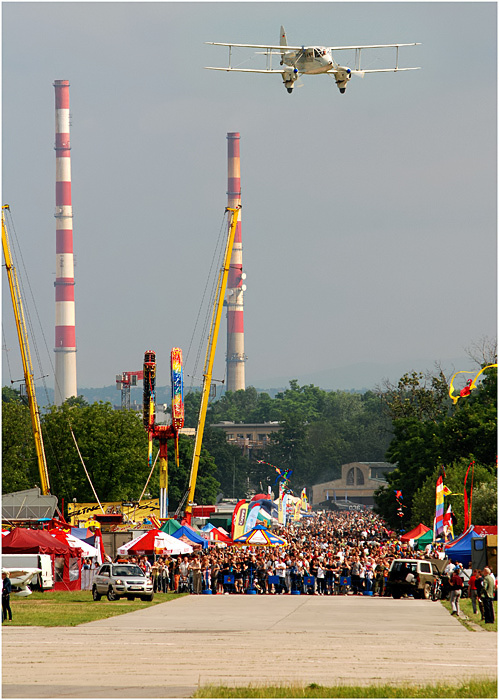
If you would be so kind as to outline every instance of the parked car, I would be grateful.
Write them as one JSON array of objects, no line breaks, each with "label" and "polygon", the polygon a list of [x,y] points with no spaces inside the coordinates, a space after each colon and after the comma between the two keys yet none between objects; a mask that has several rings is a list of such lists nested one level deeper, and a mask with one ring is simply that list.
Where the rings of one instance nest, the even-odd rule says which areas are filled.
[{"label": "parked car", "polygon": [[99,601],[103,595],[107,596],[108,600],[112,601],[125,597],[129,600],[133,600],[138,597],[145,601],[152,601],[154,596],[153,589],[153,584],[151,580],[142,570],[137,564],[118,564],[104,563],[97,571],[94,577],[92,587],[93,600]]},{"label": "parked car", "polygon": [[404,595],[411,595],[415,598],[419,598],[430,599],[433,585],[436,578],[448,560],[422,559],[396,559],[392,561],[389,571],[387,583],[388,592],[395,599],[401,598]]}]

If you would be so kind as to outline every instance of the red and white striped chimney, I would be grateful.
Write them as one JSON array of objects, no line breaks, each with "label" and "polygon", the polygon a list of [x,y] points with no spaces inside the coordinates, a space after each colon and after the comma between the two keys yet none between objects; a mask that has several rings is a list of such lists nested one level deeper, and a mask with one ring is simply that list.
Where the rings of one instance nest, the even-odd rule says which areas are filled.
[{"label": "red and white striped chimney", "polygon": [[77,395],[74,281],[73,236],[71,186],[70,137],[69,114],[69,80],[57,80],[53,83],[55,88],[56,136],[55,148],[56,154],[56,206],[55,210],[56,226],[56,269],[55,292],[56,310],[55,333],[55,405],[61,405],[66,399]]},{"label": "red and white striped chimney", "polygon": [[[227,366],[227,391],[245,390],[245,367],[243,305],[243,294],[246,288],[243,282],[246,276],[243,272],[242,264],[241,213],[240,211],[236,229],[227,285],[227,354],[226,358]],[[239,146],[240,136],[239,132],[227,133],[228,145],[228,207],[235,208],[241,204],[240,169],[240,150]]]}]

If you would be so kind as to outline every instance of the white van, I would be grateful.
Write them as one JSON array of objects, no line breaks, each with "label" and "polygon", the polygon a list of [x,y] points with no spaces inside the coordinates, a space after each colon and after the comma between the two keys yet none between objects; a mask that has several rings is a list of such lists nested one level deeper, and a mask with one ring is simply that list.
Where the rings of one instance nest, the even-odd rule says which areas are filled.
[{"label": "white van", "polygon": [[50,555],[46,554],[2,554],[2,569],[11,570],[17,570],[25,568],[38,568],[42,570],[30,585],[35,589],[42,590],[49,590],[54,588],[54,581],[52,567],[52,559]]}]

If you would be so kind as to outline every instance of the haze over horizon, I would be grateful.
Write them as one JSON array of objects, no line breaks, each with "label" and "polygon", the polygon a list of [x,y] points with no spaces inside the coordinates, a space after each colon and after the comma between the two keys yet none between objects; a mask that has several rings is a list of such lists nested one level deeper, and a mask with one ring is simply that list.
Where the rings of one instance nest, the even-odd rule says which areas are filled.
[{"label": "haze over horizon", "polygon": [[[496,337],[497,125],[497,7],[495,3],[426,2],[361,3],[12,2],[3,4],[3,203],[9,203],[23,257],[18,272],[36,300],[36,310],[30,309],[37,346],[32,351],[37,385],[42,374],[53,387],[55,227],[54,79],[69,79],[70,93],[78,387],[109,386],[119,372],[141,370],[145,350],[157,351],[157,385],[169,383],[169,350],[176,345],[184,350],[186,388],[191,380],[196,352],[204,357],[207,338],[193,334],[227,198],[227,132],[240,131],[243,263],[246,274],[245,317],[246,385],[265,387],[280,378],[356,383],[360,389],[379,367],[398,376],[423,364],[452,363],[466,359],[466,349],[484,337]],[[226,64],[227,50],[203,42],[276,43],[283,23],[290,44],[342,45],[402,42],[423,42],[400,50],[401,66],[422,66],[419,71],[353,77],[342,96],[329,76],[305,76],[290,96],[276,76],[205,71],[202,66]],[[23,376],[5,273],[3,277],[3,385]],[[226,336],[224,313],[213,377],[223,378]],[[363,67],[389,67],[394,55],[363,53]]]}]

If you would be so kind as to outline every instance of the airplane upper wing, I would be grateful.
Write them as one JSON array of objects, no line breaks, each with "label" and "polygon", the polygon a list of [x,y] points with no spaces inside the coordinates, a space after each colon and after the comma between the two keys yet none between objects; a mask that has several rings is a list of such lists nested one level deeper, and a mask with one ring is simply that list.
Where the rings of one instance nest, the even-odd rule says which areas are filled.
[{"label": "airplane upper wing", "polygon": [[[297,46],[265,45],[242,44],[213,42],[204,42],[209,45],[216,45],[232,47],[238,47],[275,50],[284,51],[290,50],[295,51],[310,48],[320,48],[317,46]],[[378,48],[389,48],[420,45],[420,41],[413,43],[400,43],[377,45],[335,46],[327,47],[330,50],[346,50]]]},{"label": "airplane upper wing", "polygon": [[211,45],[216,45],[232,47],[239,47],[260,49],[283,50],[283,51],[290,50],[301,50],[305,47],[301,46],[292,46],[270,45],[263,45],[243,44],[231,43],[209,42],[204,43]]}]

